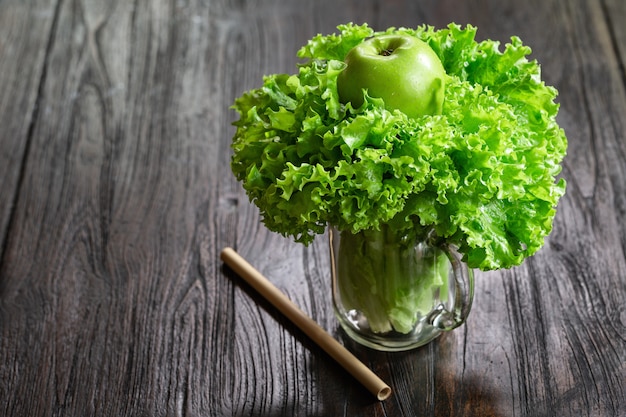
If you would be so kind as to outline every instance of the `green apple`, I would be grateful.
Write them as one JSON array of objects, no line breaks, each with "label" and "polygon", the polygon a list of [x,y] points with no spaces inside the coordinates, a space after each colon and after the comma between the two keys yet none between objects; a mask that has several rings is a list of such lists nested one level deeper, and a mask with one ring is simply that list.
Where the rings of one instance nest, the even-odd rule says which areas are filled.
[{"label": "green apple", "polygon": [[410,117],[416,117],[441,113],[444,98],[445,80],[445,71],[439,58],[428,44],[417,38],[409,35],[390,34],[376,36],[362,42],[349,51],[345,59],[346,67],[338,76],[338,90],[339,98],[344,104],[350,102],[356,109],[364,103],[364,89],[370,97],[381,98],[388,110],[398,109]]}]

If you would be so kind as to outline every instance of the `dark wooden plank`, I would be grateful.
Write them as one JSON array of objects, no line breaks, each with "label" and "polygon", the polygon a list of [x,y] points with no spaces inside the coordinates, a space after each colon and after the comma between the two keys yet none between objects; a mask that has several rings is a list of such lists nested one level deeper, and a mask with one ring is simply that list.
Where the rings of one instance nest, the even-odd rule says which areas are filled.
[{"label": "dark wooden plank", "polygon": [[[73,0],[59,3],[59,9],[41,9],[36,2],[0,2],[1,38],[21,47],[14,63],[0,42],[0,86],[13,86],[9,95],[22,103],[15,109],[4,95],[0,102],[2,156],[9,155],[10,165],[0,165],[1,190],[18,197],[0,202],[1,237],[7,236],[0,273],[0,415],[194,415],[227,416],[262,415],[369,416],[458,415],[473,416],[544,415],[618,416],[626,413],[624,378],[626,359],[626,230],[624,225],[626,165],[623,117],[625,112],[623,28],[626,12],[619,1],[570,2],[544,1],[517,2],[432,0],[421,2],[300,2],[168,1],[105,2]],[[323,236],[307,249],[263,229],[257,212],[230,174],[228,155],[234,114],[227,109],[237,95],[259,84],[263,73],[295,71],[297,49],[314,34],[334,32],[337,23],[369,21],[376,29],[425,23],[442,26],[451,21],[479,26],[479,36],[505,40],[519,34],[543,65],[545,79],[560,89],[561,119],[571,143],[563,174],[570,184],[546,248],[524,265],[512,270],[477,274],[475,306],[466,325],[423,348],[399,354],[376,353],[354,345],[337,330],[330,306],[327,247]],[[393,386],[394,396],[380,404],[317,347],[218,261],[219,250],[231,245]],[[44,20],[34,31],[23,29],[38,17]],[[29,147],[12,138],[31,138]],[[17,78],[19,65],[31,70]]]},{"label": "dark wooden plank", "polygon": [[[220,393],[219,380],[210,377],[213,365],[230,356],[222,353],[232,336],[215,330],[222,323],[221,310],[230,310],[229,281],[220,279],[212,212],[218,208],[218,179],[225,177],[227,144],[217,139],[228,124],[222,102],[224,72],[220,60],[228,52],[223,44],[218,51],[211,42],[219,36],[219,27],[207,24],[208,8],[191,10],[169,2],[72,2],[62,2],[46,69],[49,75],[40,95],[42,110],[36,123],[2,275],[3,279],[2,372],[9,384],[2,383],[3,415],[142,415],[175,414],[187,410],[212,408]],[[225,223],[217,229],[235,227]]]},{"label": "dark wooden plank", "polygon": [[24,155],[31,139],[31,129],[34,117],[40,109],[37,101],[39,88],[46,76],[45,67],[51,28],[54,24],[56,3],[38,1],[26,2],[6,2],[0,2],[0,88],[0,127],[0,193],[4,202],[0,206],[0,260],[15,198],[19,185]]}]

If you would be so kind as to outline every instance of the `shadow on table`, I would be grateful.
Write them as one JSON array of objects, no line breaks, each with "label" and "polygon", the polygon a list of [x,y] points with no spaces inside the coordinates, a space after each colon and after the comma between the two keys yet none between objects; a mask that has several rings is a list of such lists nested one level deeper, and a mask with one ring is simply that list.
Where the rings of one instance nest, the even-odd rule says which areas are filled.
[{"label": "shadow on table", "polygon": [[384,404],[385,414],[380,415],[407,416],[451,416],[455,415],[489,417],[501,417],[512,415],[502,409],[501,387],[496,387],[493,381],[474,374],[464,368],[463,361],[458,359],[463,352],[458,352],[459,346],[457,338],[463,339],[462,329],[456,332],[446,333],[427,345],[409,351],[389,353],[375,351],[364,347],[353,341],[341,330],[337,333],[342,343],[379,374],[393,389],[393,394]]},{"label": "shadow on table", "polygon": [[[360,345],[349,338],[339,326],[328,332],[392,387],[393,393],[389,399],[380,402],[306,335],[225,264],[221,272],[292,335],[306,350],[311,352],[311,359],[305,363],[312,378],[317,381],[321,404],[313,398],[307,401],[318,411],[313,414],[306,410],[297,415],[314,416],[359,415],[378,416],[424,416],[453,415],[495,417],[506,416],[497,410],[497,391],[486,381],[476,376],[468,375],[461,369],[453,369],[457,361],[452,358],[455,333],[447,333],[425,346],[405,352],[388,353],[376,351]],[[267,410],[270,417],[284,415],[284,410],[277,410],[275,414]]]}]

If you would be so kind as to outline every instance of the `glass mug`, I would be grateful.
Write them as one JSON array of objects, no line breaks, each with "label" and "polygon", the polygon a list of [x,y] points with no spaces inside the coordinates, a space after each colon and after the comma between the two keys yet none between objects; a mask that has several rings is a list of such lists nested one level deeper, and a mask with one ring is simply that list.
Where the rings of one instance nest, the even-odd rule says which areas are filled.
[{"label": "glass mug", "polygon": [[473,271],[468,268],[454,248],[444,243],[437,243],[432,234],[424,239],[396,235],[385,226],[379,231],[364,231],[354,235],[348,231],[341,232],[329,227],[329,235],[333,305],[338,321],[349,337],[361,344],[380,351],[402,351],[425,345],[444,332],[449,331],[463,324],[471,308],[474,286]]}]

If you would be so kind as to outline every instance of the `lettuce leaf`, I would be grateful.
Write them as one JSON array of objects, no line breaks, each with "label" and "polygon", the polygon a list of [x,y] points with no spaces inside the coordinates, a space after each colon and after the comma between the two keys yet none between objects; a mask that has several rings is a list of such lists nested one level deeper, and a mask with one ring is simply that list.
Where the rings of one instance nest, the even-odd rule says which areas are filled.
[{"label": "lettuce leaf", "polygon": [[[232,170],[252,201],[259,207],[264,223],[269,229],[308,244],[330,224],[343,231],[379,230],[384,225],[411,235],[433,229],[442,240],[458,246],[470,268],[497,269],[517,265],[540,249],[551,230],[558,200],[565,193],[565,180],[557,178],[568,145],[565,134],[556,121],[559,106],[555,101],[557,90],[541,82],[539,63],[526,59],[532,51],[515,36],[503,49],[497,41],[475,41],[476,29],[452,24],[440,31],[426,25],[413,29],[402,28],[376,32],[366,25],[347,24],[338,27],[340,34],[314,37],[297,52],[304,61],[296,74],[277,74],[266,76],[261,87],[247,92],[235,100],[233,108],[240,114],[233,140]],[[336,85],[337,77],[344,67],[343,58],[352,47],[370,36],[395,32],[416,36],[428,43],[439,56],[448,75],[443,112],[439,115],[410,118],[399,111],[384,110],[381,100],[368,97],[359,109],[339,102]]]}]

